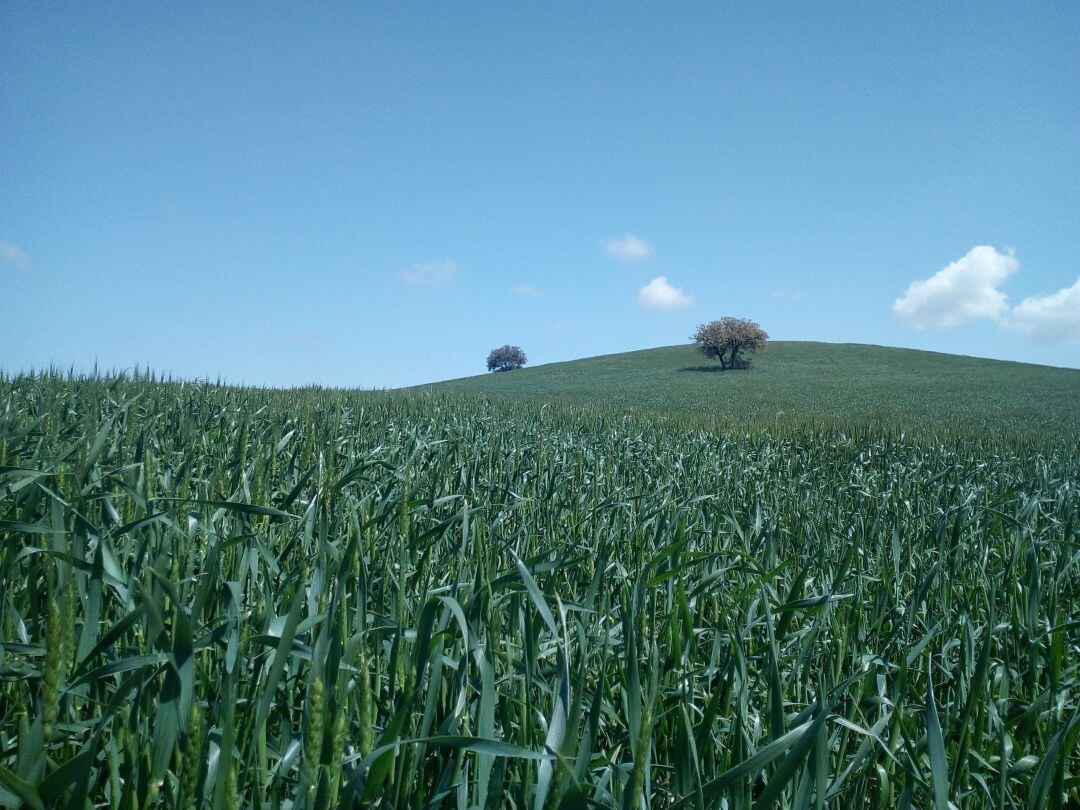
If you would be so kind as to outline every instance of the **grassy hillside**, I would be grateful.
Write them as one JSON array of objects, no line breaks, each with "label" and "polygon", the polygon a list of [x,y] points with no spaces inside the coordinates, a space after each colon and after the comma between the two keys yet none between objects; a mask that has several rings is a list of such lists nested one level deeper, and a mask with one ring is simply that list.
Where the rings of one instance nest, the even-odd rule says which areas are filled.
[{"label": "grassy hillside", "polygon": [[452,391],[583,404],[604,404],[682,414],[693,414],[737,425],[807,424],[872,425],[905,428],[936,427],[948,432],[980,432],[1067,437],[1080,435],[1080,371],[911,350],[854,344],[775,342],[759,356],[754,371],[719,372],[688,344],[544,365],[512,372],[464,378],[421,387],[432,392]]}]

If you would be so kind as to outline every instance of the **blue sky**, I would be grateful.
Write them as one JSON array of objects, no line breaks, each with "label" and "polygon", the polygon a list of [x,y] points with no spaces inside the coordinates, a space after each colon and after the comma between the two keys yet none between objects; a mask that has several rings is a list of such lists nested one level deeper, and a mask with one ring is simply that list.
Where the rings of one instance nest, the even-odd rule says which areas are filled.
[{"label": "blue sky", "polygon": [[0,9],[0,368],[148,366],[180,376],[277,385],[394,386],[480,373],[488,350],[506,342],[523,346],[533,364],[687,341],[696,323],[730,314],[758,320],[774,338],[877,343],[1077,367],[1080,355],[1080,4],[424,4],[8,4]]}]

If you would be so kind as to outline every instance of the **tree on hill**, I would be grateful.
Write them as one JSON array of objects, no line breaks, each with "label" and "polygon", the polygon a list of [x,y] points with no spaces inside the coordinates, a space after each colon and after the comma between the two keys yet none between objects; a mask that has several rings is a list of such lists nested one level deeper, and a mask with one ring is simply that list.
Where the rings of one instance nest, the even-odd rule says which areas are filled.
[{"label": "tree on hill", "polygon": [[752,368],[753,362],[751,358],[742,356],[742,354],[766,349],[768,334],[756,323],[750,320],[731,317],[725,317],[719,320],[700,325],[692,337],[701,352],[710,359],[718,359],[722,370]]},{"label": "tree on hill", "polygon": [[522,368],[527,362],[526,355],[520,347],[507,345],[491,350],[487,360],[487,370],[492,371],[508,371]]}]

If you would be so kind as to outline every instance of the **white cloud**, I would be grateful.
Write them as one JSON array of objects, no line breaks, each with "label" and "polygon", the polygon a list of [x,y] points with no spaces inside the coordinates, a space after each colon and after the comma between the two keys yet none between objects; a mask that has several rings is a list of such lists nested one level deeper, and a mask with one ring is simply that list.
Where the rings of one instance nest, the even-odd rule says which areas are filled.
[{"label": "white cloud", "polygon": [[1044,343],[1080,343],[1080,278],[1070,287],[1064,288],[1053,294],[1026,298],[1011,311],[1001,324],[1007,328],[1026,334],[1035,342]]},{"label": "white cloud", "polygon": [[17,265],[24,268],[28,263],[28,258],[23,250],[15,244],[0,240],[0,258]]},{"label": "white cloud", "polygon": [[609,237],[599,241],[606,253],[620,261],[629,262],[639,262],[651,257],[653,249],[650,243],[630,233],[620,237]]},{"label": "white cloud", "polygon": [[403,283],[416,286],[441,287],[446,285],[460,272],[455,262],[446,260],[414,265],[408,269],[397,274],[397,279]]},{"label": "white cloud", "polygon": [[798,302],[803,299],[804,295],[802,291],[797,291],[775,290],[770,293],[770,297],[774,300],[781,301]]},{"label": "white cloud", "polygon": [[675,287],[668,282],[665,276],[658,276],[639,290],[637,299],[640,307],[648,309],[677,309],[691,306],[694,302],[693,296],[688,295],[680,288]]},{"label": "white cloud", "polygon": [[1020,266],[1012,250],[1001,253],[991,246],[982,245],[972,248],[966,255],[950,264],[927,279],[912,282],[903,296],[894,302],[893,310],[915,329],[957,326],[978,319],[1000,320],[1008,312],[1007,295],[997,288]]},{"label": "white cloud", "polygon": [[513,290],[515,294],[522,296],[535,298],[543,295],[543,291],[537,287],[527,284],[522,284],[516,286]]}]

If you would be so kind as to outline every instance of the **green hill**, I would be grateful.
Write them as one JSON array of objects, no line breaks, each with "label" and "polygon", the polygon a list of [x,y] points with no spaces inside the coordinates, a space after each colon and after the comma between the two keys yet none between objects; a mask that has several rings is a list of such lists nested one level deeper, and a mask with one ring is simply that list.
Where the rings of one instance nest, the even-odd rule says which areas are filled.
[{"label": "green hill", "polygon": [[1080,370],[1059,368],[920,351],[864,345],[803,342],[775,342],[758,356],[755,370],[720,372],[687,344],[542,365],[511,372],[469,377],[418,387],[429,392],[461,392],[570,404],[638,409],[745,426],[825,424],[848,426],[867,425],[973,433],[1013,434],[1058,439],[1080,437]]}]

